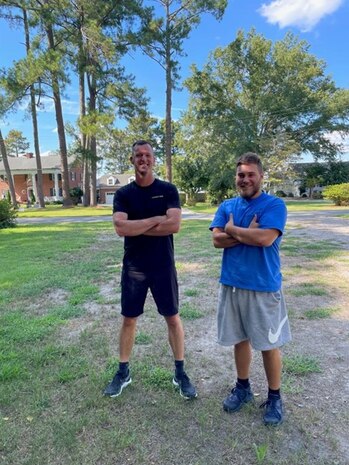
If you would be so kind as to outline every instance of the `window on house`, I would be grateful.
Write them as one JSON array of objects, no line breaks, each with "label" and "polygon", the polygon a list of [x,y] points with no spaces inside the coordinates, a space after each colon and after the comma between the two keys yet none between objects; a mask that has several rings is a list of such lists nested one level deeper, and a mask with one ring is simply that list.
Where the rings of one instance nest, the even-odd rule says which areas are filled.
[{"label": "window on house", "polygon": [[58,179],[59,181],[62,180],[62,176],[60,172],[58,175]]},{"label": "window on house", "polygon": [[111,186],[114,185],[115,181],[113,177],[109,177],[107,181],[107,185]]},{"label": "window on house", "polygon": [[49,173],[49,180],[52,181],[53,181],[53,174],[51,173]]},{"label": "window on house", "polygon": [[134,181],[135,181],[135,176],[130,176],[132,177],[128,178],[128,183],[130,183]]},{"label": "window on house", "polygon": [[55,196],[55,189],[54,188],[50,188],[50,195],[51,197]]},{"label": "window on house", "polygon": [[71,180],[74,181],[76,180],[76,173],[72,171],[70,173]]}]

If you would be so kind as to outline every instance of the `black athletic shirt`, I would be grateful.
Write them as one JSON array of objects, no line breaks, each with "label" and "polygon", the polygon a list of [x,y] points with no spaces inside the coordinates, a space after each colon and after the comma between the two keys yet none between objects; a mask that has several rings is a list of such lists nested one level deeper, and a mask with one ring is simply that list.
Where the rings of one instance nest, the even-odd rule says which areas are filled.
[{"label": "black athletic shirt", "polygon": [[[171,183],[155,179],[151,185],[146,187],[141,187],[134,181],[128,185],[124,186],[115,192],[113,203],[113,213],[118,212],[126,212],[129,220],[138,220],[160,215],[165,215],[168,208],[181,208],[177,188]],[[173,234],[165,236],[148,236],[144,235],[134,236],[128,236],[124,238],[124,265],[133,265],[145,270],[158,270],[165,267],[174,265],[174,257]]]}]

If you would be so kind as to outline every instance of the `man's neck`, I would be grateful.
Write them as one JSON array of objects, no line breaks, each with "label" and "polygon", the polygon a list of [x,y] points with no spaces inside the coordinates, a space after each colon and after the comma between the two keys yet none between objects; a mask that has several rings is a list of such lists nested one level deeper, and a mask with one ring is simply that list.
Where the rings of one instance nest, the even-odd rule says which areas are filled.
[{"label": "man's neck", "polygon": [[153,173],[149,174],[146,174],[144,177],[142,176],[138,173],[136,173],[136,177],[135,182],[141,187],[147,187],[151,185],[154,182],[155,178],[154,174]]}]

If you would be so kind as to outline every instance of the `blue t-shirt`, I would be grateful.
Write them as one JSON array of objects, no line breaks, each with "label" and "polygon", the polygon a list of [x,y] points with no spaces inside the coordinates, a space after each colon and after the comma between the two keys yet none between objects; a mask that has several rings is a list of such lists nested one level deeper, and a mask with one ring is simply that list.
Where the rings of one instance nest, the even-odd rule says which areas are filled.
[{"label": "blue t-shirt", "polygon": [[276,229],[281,233],[271,246],[265,247],[240,244],[224,249],[222,263],[220,282],[225,285],[245,289],[264,292],[275,292],[281,289],[282,276],[280,266],[279,248],[287,217],[286,204],[279,198],[263,193],[256,198],[247,200],[242,197],[238,197],[224,201],[219,207],[209,228],[224,228],[229,219],[230,213],[233,213],[234,225],[241,227],[248,228],[254,216],[256,214],[260,229]]}]

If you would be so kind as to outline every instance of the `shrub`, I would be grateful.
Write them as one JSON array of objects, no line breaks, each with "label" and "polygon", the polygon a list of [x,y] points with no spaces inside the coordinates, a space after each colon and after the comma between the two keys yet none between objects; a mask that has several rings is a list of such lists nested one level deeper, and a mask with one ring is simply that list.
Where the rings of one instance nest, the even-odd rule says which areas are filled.
[{"label": "shrub", "polygon": [[83,194],[83,192],[81,188],[79,187],[74,187],[69,190],[70,194],[71,197],[74,204],[75,205],[76,205],[81,202],[81,197]]},{"label": "shrub", "polygon": [[279,190],[275,192],[275,196],[280,197],[286,197],[286,195],[284,191],[280,190]]},{"label": "shrub", "polygon": [[331,200],[336,204],[334,205],[340,206],[349,205],[349,183],[343,183],[341,184],[326,186],[323,191],[323,198],[327,200]]},{"label": "shrub", "polygon": [[17,214],[16,210],[11,204],[8,200],[4,199],[5,200],[0,200],[0,229],[3,229],[16,226],[16,220]]}]

